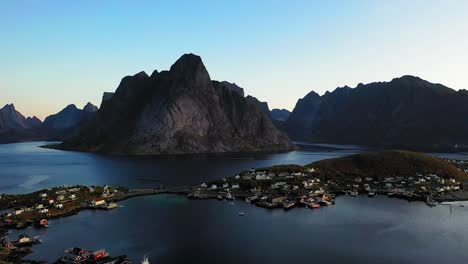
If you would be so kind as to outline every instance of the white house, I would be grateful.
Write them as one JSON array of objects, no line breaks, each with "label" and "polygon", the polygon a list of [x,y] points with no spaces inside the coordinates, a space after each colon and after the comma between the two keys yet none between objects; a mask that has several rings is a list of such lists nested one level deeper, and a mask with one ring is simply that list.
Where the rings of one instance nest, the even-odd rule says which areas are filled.
[{"label": "white house", "polygon": [[99,198],[97,199],[96,199],[91,202],[92,206],[96,207],[97,206],[105,205],[106,203],[105,199]]},{"label": "white house", "polygon": [[19,215],[23,213],[24,211],[24,209],[22,208],[17,208],[13,210],[13,215]]},{"label": "white house", "polygon": [[26,243],[30,242],[30,239],[28,235],[20,235],[19,237],[19,241],[17,242],[22,243]]},{"label": "white house", "polygon": [[47,198],[48,197],[47,193],[41,193],[40,196],[42,198]]},{"label": "white house", "polygon": [[55,203],[55,207],[58,209],[63,209],[63,204],[59,203],[57,203],[56,205]]}]

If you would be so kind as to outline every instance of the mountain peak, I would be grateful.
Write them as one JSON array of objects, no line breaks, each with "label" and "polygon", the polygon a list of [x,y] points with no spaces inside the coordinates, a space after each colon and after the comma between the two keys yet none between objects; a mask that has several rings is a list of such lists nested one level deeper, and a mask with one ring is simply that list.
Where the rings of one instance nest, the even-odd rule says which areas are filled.
[{"label": "mountain peak", "polygon": [[67,105],[64,109],[65,110],[73,110],[78,109],[75,104],[71,104]]},{"label": "mountain peak", "polygon": [[98,109],[98,107],[89,102],[84,106],[83,111],[88,112],[96,112]]},{"label": "mountain peak", "polygon": [[202,61],[201,57],[193,54],[184,54],[172,65],[170,69],[170,73],[177,79],[184,80],[185,84],[190,83],[197,87],[211,87],[211,80],[209,74]]},{"label": "mountain peak", "polygon": [[15,107],[13,103],[9,104],[7,104],[0,110],[15,110]]}]

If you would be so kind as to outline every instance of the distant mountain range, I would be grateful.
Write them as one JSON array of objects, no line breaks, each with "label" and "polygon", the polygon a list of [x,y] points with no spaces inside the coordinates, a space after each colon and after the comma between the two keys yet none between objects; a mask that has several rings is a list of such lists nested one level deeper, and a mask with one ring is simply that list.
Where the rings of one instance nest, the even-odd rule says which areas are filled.
[{"label": "distant mountain range", "polygon": [[100,109],[89,103],[82,110],[71,104],[58,113],[47,117],[43,123],[35,117],[24,118],[11,104],[0,109],[0,143],[34,140],[66,140],[59,148],[116,153],[144,154],[255,151],[272,150],[288,150],[294,148],[288,137],[296,141],[319,143],[353,144],[414,149],[468,149],[468,90],[457,91],[440,84],[435,84],[413,76],[405,76],[386,82],[359,84],[356,88],[340,87],[321,96],[313,91],[298,101],[292,113],[284,109],[274,109],[270,111],[268,104],[252,96],[244,96],[244,89],[233,83],[212,81],[200,57],[192,54],[185,54],[167,71],[154,71],[150,77],[144,72],[123,78],[115,93],[104,93]]},{"label": "distant mountain range", "polygon": [[464,90],[456,91],[440,84],[435,84],[413,76],[404,76],[388,82],[379,82],[367,84],[360,84],[355,88],[346,87],[338,88],[332,92],[328,92],[321,96],[312,91],[303,98],[299,100],[290,116],[282,128],[292,139],[302,141],[350,144],[359,144],[411,148],[432,148],[468,147],[468,92]]},{"label": "distant mountain range", "polygon": [[70,105],[58,113],[47,117],[42,123],[36,116],[26,118],[19,112],[15,108],[14,104],[9,104],[0,109],[0,143],[8,143],[28,141],[36,141],[41,140],[48,141],[52,140],[59,141],[76,134],[83,125],[93,118],[98,108],[90,103],[88,103],[83,110],[79,109],[74,105]]},{"label": "distant mountain range", "polygon": [[171,66],[170,71],[154,72],[149,76],[143,72],[123,78],[115,93],[105,93],[100,107],[95,118],[84,127],[77,136],[70,138],[55,148],[121,154],[165,154],[261,151],[282,151],[296,148],[286,135],[277,129],[270,120],[268,106],[263,104],[253,97],[244,97],[243,89],[233,83],[212,81],[200,57],[192,54],[185,54]]},{"label": "distant mountain range", "polygon": [[19,112],[15,108],[14,104],[9,104],[4,106],[4,107],[0,109],[0,129],[26,129],[35,128],[41,126],[42,122],[36,117],[30,117],[26,118]]}]

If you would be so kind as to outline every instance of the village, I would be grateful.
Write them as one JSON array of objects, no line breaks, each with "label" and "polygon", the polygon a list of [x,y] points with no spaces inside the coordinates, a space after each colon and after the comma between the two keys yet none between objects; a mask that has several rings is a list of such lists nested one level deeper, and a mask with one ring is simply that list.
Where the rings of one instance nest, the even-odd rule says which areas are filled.
[{"label": "village", "polygon": [[30,253],[30,247],[36,244],[43,243],[39,237],[30,237],[26,234],[22,234],[15,240],[11,240],[7,235],[8,229],[24,229],[30,226],[37,228],[47,228],[49,225],[49,220],[60,217],[75,214],[84,209],[110,210],[118,207],[117,201],[127,198],[129,192],[127,189],[114,187],[106,185],[104,186],[65,186],[43,190],[29,194],[15,195],[10,195],[4,194],[0,196],[0,209],[3,213],[0,217],[0,240],[2,249],[0,255],[6,256],[6,258],[18,259]]},{"label": "village", "polygon": [[[347,195],[355,197],[359,195],[365,195],[371,197],[382,195],[410,200],[418,200],[426,202],[430,206],[434,206],[440,201],[468,200],[467,192],[463,191],[463,182],[454,178],[443,178],[433,173],[386,177],[330,177],[313,168],[293,165],[287,165],[261,169],[252,169],[241,173],[237,175],[207,184],[203,183],[187,196],[191,199],[209,199],[228,200],[241,199],[261,207],[290,209],[294,207],[304,207],[314,209],[335,204],[335,197],[339,195]],[[461,163],[464,161],[450,161],[456,163]]]}]

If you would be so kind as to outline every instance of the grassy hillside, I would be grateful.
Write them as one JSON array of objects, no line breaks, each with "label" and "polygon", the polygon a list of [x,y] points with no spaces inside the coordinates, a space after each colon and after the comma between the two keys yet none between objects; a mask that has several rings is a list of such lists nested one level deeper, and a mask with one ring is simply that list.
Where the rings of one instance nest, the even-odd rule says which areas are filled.
[{"label": "grassy hillside", "polygon": [[359,154],[337,158],[318,161],[308,165],[319,170],[319,172],[329,177],[339,176],[356,177],[382,177],[405,176],[415,176],[416,173],[435,173],[442,177],[447,178],[452,177],[460,179],[468,179],[467,174],[459,170],[453,165],[444,160],[425,154],[407,151],[382,151],[382,152]]}]

